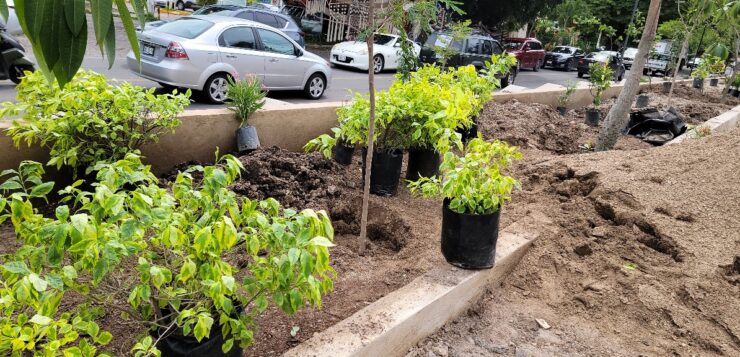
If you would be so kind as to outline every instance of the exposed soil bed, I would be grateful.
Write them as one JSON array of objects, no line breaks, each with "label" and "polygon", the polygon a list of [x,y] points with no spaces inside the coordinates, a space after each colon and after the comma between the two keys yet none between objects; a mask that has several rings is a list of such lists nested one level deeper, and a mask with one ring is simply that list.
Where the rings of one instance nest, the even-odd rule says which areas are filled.
[{"label": "exposed soil bed", "polygon": [[[554,221],[555,233],[547,233],[539,239],[502,286],[492,288],[468,314],[455,320],[411,350],[409,356],[542,356],[565,355],[622,356],[677,356],[740,355],[740,214],[740,180],[740,128],[729,133],[648,150],[626,151],[544,158],[530,157],[520,166],[523,188],[507,208],[507,213],[542,212]],[[535,319],[543,319],[551,328],[542,328]]]},{"label": "exposed soil bed", "polygon": [[[339,166],[317,154],[292,153],[275,148],[265,148],[239,158],[246,168],[242,178],[231,187],[236,193],[255,199],[274,197],[286,207],[324,209],[329,213],[336,231],[335,247],[331,249],[331,264],[338,272],[334,292],[325,296],[323,310],[306,309],[289,318],[272,307],[258,319],[259,328],[255,336],[255,344],[245,352],[250,356],[278,355],[409,282],[443,260],[438,250],[441,224],[441,201],[412,198],[403,184],[399,188],[399,196],[392,198],[372,197],[370,204],[368,234],[371,241],[364,256],[359,256],[360,246],[358,240],[361,197],[360,157],[356,154],[350,167]],[[587,277],[600,277],[605,274],[630,281],[643,272],[662,280],[666,269],[693,261],[695,256],[675,241],[675,235],[650,220],[643,221],[630,215],[624,222],[608,215],[609,207],[596,211],[594,193],[604,189],[604,199],[622,210],[621,196],[604,187],[605,175],[592,176],[573,171],[603,155],[570,156],[561,164],[557,155],[584,152],[580,145],[594,140],[597,130],[583,124],[583,114],[573,111],[562,117],[551,107],[511,102],[488,105],[480,119],[481,130],[486,138],[502,139],[519,146],[525,151],[525,159],[516,166],[517,176],[522,178],[524,191],[517,195],[502,217],[501,227],[505,227],[535,209],[544,211],[563,224],[566,238],[550,237],[559,257],[550,258],[551,251],[537,251],[548,248],[540,244],[528,256],[515,275],[520,276],[519,289],[508,285],[502,293],[508,299],[519,298],[520,288],[528,290],[529,299],[535,299],[536,284],[547,284],[547,288],[571,288],[582,281],[571,282],[564,271],[574,271]],[[144,333],[143,329],[122,321],[117,310],[109,309],[107,315],[101,319],[101,328],[112,331],[115,338],[109,347],[115,355],[127,355],[137,336]],[[698,211],[686,210],[679,204],[664,207],[671,221],[684,217],[683,224],[700,216]],[[0,251],[10,253],[17,245],[7,224],[0,228]],[[575,262],[571,245],[590,241],[591,256]],[[601,310],[579,306],[567,297],[562,297],[566,311],[586,315]],[[641,149],[652,147],[632,137],[621,137],[618,144],[621,149]],[[592,289],[581,293],[589,303],[608,311],[616,302],[598,304]],[[677,166],[666,165],[674,173],[683,174],[690,165],[705,165],[695,160],[682,162]],[[617,274],[624,260],[633,261],[639,268],[622,277]],[[641,312],[645,306],[630,305],[629,311],[647,316],[640,321],[654,322],[652,311]],[[123,266],[113,277],[117,284],[126,284],[131,276]],[[651,186],[660,186],[659,180],[674,180],[670,174],[656,174],[654,179],[645,175]],[[638,200],[634,210],[648,211],[650,217],[656,213],[650,204]],[[608,229],[598,241],[588,237],[596,226]],[[611,170],[631,171],[632,163],[625,159],[623,166],[614,164]],[[636,151],[619,155],[641,157],[660,151]],[[557,258],[559,273],[553,273],[545,266]],[[113,297],[113,304],[125,305],[126,296]],[[289,332],[294,326],[301,328],[294,339]],[[490,296],[482,306],[487,306],[497,296]],[[714,115],[701,114],[704,121]],[[608,295],[604,287],[599,294]],[[724,247],[726,253],[734,247]],[[672,279],[680,275],[668,274]],[[186,163],[181,169],[195,163]],[[659,233],[651,231],[658,226]]]}]

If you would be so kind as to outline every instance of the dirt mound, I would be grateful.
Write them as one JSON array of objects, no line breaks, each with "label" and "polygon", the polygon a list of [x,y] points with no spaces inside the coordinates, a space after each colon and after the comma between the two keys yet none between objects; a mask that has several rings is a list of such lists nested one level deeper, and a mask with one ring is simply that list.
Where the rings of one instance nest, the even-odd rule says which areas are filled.
[{"label": "dirt mound", "polygon": [[297,209],[310,208],[319,209],[327,207],[327,202],[339,198],[343,191],[339,188],[344,185],[343,175],[344,169],[332,161],[326,159],[318,153],[307,154],[292,152],[276,147],[270,147],[257,150],[242,156],[238,158],[245,168],[241,178],[232,185],[231,189],[238,194],[255,199],[264,199],[270,196],[281,202],[283,206]]},{"label": "dirt mound", "polygon": [[[546,159],[529,159],[530,164],[520,170],[524,190],[515,196],[507,212],[517,214],[533,211],[542,212],[554,221],[553,231],[542,236],[515,269],[502,287],[488,293],[478,306],[411,350],[412,356],[443,355],[582,355],[645,356],[740,355],[740,258],[737,253],[740,248],[740,220],[736,214],[740,209],[740,183],[736,180],[740,167],[740,128],[730,133],[656,149],[627,152],[611,152]],[[536,319],[545,320],[551,328],[543,329]]]},{"label": "dirt mound", "polygon": [[523,104],[514,99],[503,103],[489,103],[479,117],[479,129],[485,139],[498,139],[523,148],[544,150],[560,154],[575,153],[579,151],[577,139],[581,136],[583,131],[590,130],[587,126],[560,115],[557,111],[549,106],[541,104]]}]

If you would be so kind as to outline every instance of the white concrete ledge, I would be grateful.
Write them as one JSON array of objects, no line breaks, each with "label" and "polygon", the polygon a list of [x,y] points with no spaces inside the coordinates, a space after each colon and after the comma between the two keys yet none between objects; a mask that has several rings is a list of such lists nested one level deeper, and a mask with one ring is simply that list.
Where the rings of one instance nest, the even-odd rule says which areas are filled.
[{"label": "white concrete ledge", "polygon": [[699,125],[695,128],[688,131],[665,144],[667,145],[680,143],[688,139],[695,138],[696,136],[696,128],[701,127],[708,127],[711,133],[719,133],[724,132],[736,127],[740,126],[740,106],[736,106],[730,110],[715,117],[710,119],[704,123]]},{"label": "white concrete ledge", "polygon": [[533,213],[522,220],[511,225],[501,232],[497,243],[496,264],[492,269],[474,271],[458,269],[444,263],[400,289],[393,292],[285,353],[284,356],[291,357],[330,356],[334,357],[355,356],[382,357],[403,356],[414,345],[469,308],[487,288],[492,288],[498,285],[518,263],[531,245],[552,222],[545,216],[537,213]]}]

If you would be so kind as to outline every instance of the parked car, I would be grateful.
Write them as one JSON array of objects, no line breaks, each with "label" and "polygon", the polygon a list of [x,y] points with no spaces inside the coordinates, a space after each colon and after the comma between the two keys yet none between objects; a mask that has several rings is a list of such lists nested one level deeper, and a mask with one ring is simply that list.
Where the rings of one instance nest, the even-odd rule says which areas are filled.
[{"label": "parked car", "polygon": [[553,51],[546,52],[545,58],[544,67],[560,68],[566,70],[575,70],[579,59],[584,56],[584,51],[579,48],[570,46],[557,46],[551,50]]},{"label": "parked car", "polygon": [[686,66],[689,68],[693,70],[694,69],[700,65],[702,61],[702,59],[700,56],[698,57],[692,55],[690,56]]},{"label": "parked car", "polygon": [[[500,42],[485,34],[479,33],[474,33],[470,35],[461,42],[453,41],[449,33],[445,31],[440,31],[430,34],[421,49],[419,58],[421,63],[435,64],[440,62],[441,58],[434,50],[435,47],[443,47],[454,46],[457,52],[447,62],[447,66],[454,67],[473,65],[479,70],[483,69],[486,62],[490,61],[492,54],[501,54],[506,52]],[[514,83],[517,74],[519,69],[517,64],[506,76],[500,74],[501,86],[502,88]]]},{"label": "parked car", "polygon": [[675,66],[675,59],[673,56],[665,54],[658,54],[652,56],[649,58],[643,71],[643,75],[654,75],[659,73],[665,76],[665,75],[672,74]]},{"label": "parked car", "polygon": [[638,51],[638,49],[636,48],[626,48],[622,56],[624,65],[626,69],[630,69],[631,68]]},{"label": "parked car", "polygon": [[508,38],[504,40],[504,45],[507,52],[515,56],[518,60],[520,68],[531,68],[535,71],[537,71],[545,65],[545,51],[541,42],[533,38]]},{"label": "parked car", "polygon": [[[372,64],[374,73],[379,73],[385,69],[398,69],[401,52],[401,41],[399,36],[386,34],[375,34],[374,39],[374,55],[371,62],[368,57],[367,44],[363,41],[347,41],[339,43],[333,46],[330,53],[330,61],[333,65],[350,67],[363,70],[368,70],[368,66]],[[417,44],[409,41],[413,48],[416,57],[418,57],[421,47]]]},{"label": "parked car", "polygon": [[328,86],[332,73],[328,62],[316,55],[302,49],[300,45],[283,33],[269,26],[257,22],[236,18],[211,15],[194,15],[174,20],[156,28],[138,33],[141,51],[141,64],[136,59],[132,51],[128,53],[127,62],[129,69],[141,77],[157,82],[166,87],[188,88],[199,92],[206,101],[213,103],[222,103],[226,98],[227,83],[230,78],[251,75],[261,80],[266,89],[271,91],[292,90],[302,90],[309,99],[320,99]]},{"label": "parked car", "polygon": [[193,0],[156,0],[154,5],[161,7],[174,8],[178,10],[192,9],[198,7],[197,1]]},{"label": "parked car", "polygon": [[590,66],[590,65],[595,62],[607,63],[614,73],[614,81],[621,81],[624,76],[626,70],[619,52],[611,51],[600,51],[590,53],[579,60],[577,69],[579,78],[585,77],[583,75],[588,75]]}]

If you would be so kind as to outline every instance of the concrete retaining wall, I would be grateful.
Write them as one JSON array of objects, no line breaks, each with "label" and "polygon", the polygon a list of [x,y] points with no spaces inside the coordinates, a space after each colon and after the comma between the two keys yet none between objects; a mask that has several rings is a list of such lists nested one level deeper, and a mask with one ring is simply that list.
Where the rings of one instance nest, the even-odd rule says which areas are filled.
[{"label": "concrete retaining wall", "polygon": [[[713,118],[698,126],[699,127],[708,127],[711,133],[719,133],[724,132],[736,127],[740,126],[740,106],[736,106],[729,111],[721,114],[718,116]],[[665,145],[677,144],[689,139],[696,137],[696,130],[692,129],[670,141]]]},{"label": "concrete retaining wall", "polygon": [[[192,160],[206,163],[212,161],[217,148],[223,153],[233,152],[235,148],[234,132],[239,125],[231,112],[225,109],[210,109],[206,110],[189,110],[181,115],[182,124],[175,132],[163,135],[158,143],[148,145],[142,149],[148,163],[152,164],[155,174],[169,171],[174,165]],[[289,105],[268,104],[250,118],[250,124],[257,128],[262,145],[267,147],[275,145],[288,150],[298,151],[309,140],[323,133],[327,133],[336,123],[336,109],[345,103],[339,102],[328,102],[324,103]],[[48,161],[48,153],[41,148],[22,145],[20,149],[16,149],[4,132],[9,126],[9,121],[0,121],[0,170],[17,167],[21,160],[32,160],[44,162]],[[515,99],[525,103],[539,103],[553,106],[557,106],[557,97],[565,90],[562,86],[547,84],[539,88],[512,92],[502,91],[494,94],[494,100],[501,102]],[[591,103],[591,95],[586,83],[582,83],[572,96],[568,104],[569,108],[583,107]],[[616,97],[622,89],[622,85],[615,85],[605,92],[604,98]],[[659,88],[660,82],[656,81],[652,86]],[[642,83],[641,87],[647,87],[647,83]]]}]

